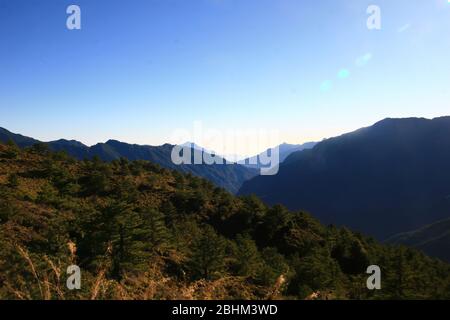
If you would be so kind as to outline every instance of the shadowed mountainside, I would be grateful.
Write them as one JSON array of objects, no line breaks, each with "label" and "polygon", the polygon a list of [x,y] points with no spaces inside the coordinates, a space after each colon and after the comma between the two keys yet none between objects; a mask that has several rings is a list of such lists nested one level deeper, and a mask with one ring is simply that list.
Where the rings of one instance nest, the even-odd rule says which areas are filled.
[{"label": "shadowed mountainside", "polygon": [[[279,158],[280,163],[284,162],[286,158],[290,155],[295,152],[313,148],[317,143],[315,142],[308,142],[306,143],[297,145],[284,143],[278,146]],[[239,162],[247,167],[252,168],[259,169],[265,166],[261,163],[260,159],[266,155],[271,155],[274,149],[275,148],[271,148],[255,156],[242,160]]]},{"label": "shadowed mountainside", "polygon": [[417,230],[412,231],[399,234],[389,238],[386,242],[393,244],[400,244],[416,248],[431,256],[439,258],[444,261],[450,262],[450,218],[448,218],[423,227]]},{"label": "shadowed mountainside", "polygon": [[379,238],[384,238],[408,230],[412,230],[449,216],[450,208],[450,117],[443,117],[430,120],[417,118],[395,119],[386,119],[377,123],[372,126],[320,142],[312,149],[293,153],[281,165],[277,176],[258,176],[244,183],[239,194],[255,194],[268,204],[281,203],[294,210],[303,209],[311,212],[323,222],[344,225]]}]

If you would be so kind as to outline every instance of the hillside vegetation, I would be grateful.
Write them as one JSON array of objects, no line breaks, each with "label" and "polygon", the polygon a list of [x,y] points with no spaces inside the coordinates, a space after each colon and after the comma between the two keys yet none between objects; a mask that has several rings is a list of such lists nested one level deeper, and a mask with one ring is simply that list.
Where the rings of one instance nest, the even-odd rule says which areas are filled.
[{"label": "hillside vegetation", "polygon": [[[325,227],[305,212],[291,212],[280,206],[268,207],[255,197],[237,197],[203,179],[162,168],[150,162],[118,160],[107,163],[97,159],[77,161],[62,153],[50,153],[45,145],[39,144],[22,150],[11,143],[0,146],[0,299],[303,299],[313,296],[324,299],[450,299],[450,266],[412,249],[382,245],[371,239],[343,228]],[[371,291],[366,288],[366,267],[373,263],[382,268],[382,289]],[[66,287],[66,267],[76,263],[82,270],[81,290],[69,291]]]}]

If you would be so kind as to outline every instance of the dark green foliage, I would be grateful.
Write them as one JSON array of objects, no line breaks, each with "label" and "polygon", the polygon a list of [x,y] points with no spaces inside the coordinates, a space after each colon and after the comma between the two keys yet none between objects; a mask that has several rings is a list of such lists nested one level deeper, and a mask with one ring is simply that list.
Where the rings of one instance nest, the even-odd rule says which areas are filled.
[{"label": "dark green foliage", "polygon": [[52,185],[48,184],[45,184],[39,192],[36,198],[36,202],[42,204],[53,205],[57,206],[57,205],[60,201],[60,200],[57,189]]},{"label": "dark green foliage", "polygon": [[278,253],[278,251],[276,248],[268,247],[262,250],[261,255],[263,259],[263,264],[261,269],[257,276],[257,281],[263,285],[269,286],[273,286],[278,278],[281,276],[285,276],[289,274],[289,266],[284,256]]},{"label": "dark green foliage", "polygon": [[[147,162],[132,162],[122,159],[106,163],[97,158],[83,161],[75,161],[62,154],[33,150],[19,151],[15,158],[2,158],[0,162],[0,271],[0,298],[17,298],[17,292],[24,292],[32,298],[42,298],[43,294],[37,285],[38,281],[30,268],[29,261],[33,262],[40,276],[44,275],[53,283],[57,282],[53,267],[63,269],[74,262],[82,268],[83,274],[95,287],[96,279],[117,283],[137,291],[144,290],[154,282],[137,284],[139,280],[154,274],[156,264],[160,270],[157,276],[168,287],[171,280],[182,286],[192,286],[200,288],[207,283],[222,283],[230,288],[230,298],[241,298],[243,292],[252,291],[252,298],[285,297],[297,299],[320,294],[320,298],[365,299],[449,299],[450,277],[450,266],[438,260],[432,259],[413,249],[381,245],[374,240],[343,228],[325,227],[310,215],[303,212],[292,212],[281,206],[267,207],[254,196],[239,198],[196,177],[166,170]],[[382,272],[382,290],[368,291],[365,285],[367,267],[373,264],[380,265]],[[88,288],[73,297],[90,297]],[[4,154],[11,146],[0,145],[0,154]],[[67,297],[74,294],[66,291]]]},{"label": "dark green foliage", "polygon": [[174,205],[169,201],[164,201],[161,206],[160,210],[165,220],[165,224],[170,227],[172,227],[177,218],[177,211]]},{"label": "dark green foliage", "polygon": [[213,228],[209,226],[205,226],[199,235],[197,235],[192,244],[190,260],[190,266],[193,278],[203,278],[208,279],[220,276],[224,270],[225,264],[224,265],[225,251],[225,242],[223,238],[215,232]]},{"label": "dark green foliage", "polygon": [[239,234],[236,239],[236,244],[234,253],[235,257],[234,269],[237,275],[253,278],[253,279],[261,275],[262,269],[264,263],[260,253],[256,244],[248,235],[243,236]]},{"label": "dark green foliage", "polygon": [[294,273],[294,275],[289,289],[291,294],[298,295],[303,298],[305,297],[305,293],[309,294],[313,291],[333,290],[336,289],[336,284],[340,278],[339,271],[340,270],[335,260],[332,259],[326,249],[320,249],[318,248],[305,257],[294,256],[292,260],[292,266]]},{"label": "dark green foliage", "polygon": [[17,211],[8,195],[3,192],[0,192],[0,196],[2,200],[0,202],[0,224],[6,223],[10,218],[14,216]]},{"label": "dark green foliage", "polygon": [[161,249],[165,246],[169,246],[169,232],[166,226],[164,214],[152,208],[149,208],[144,210],[141,214],[141,218],[145,222],[147,230],[147,241],[153,250]]},{"label": "dark green foliage", "polygon": [[31,146],[31,151],[38,154],[43,155],[45,155],[49,153],[50,149],[48,145],[44,143],[37,143]]},{"label": "dark green foliage", "polygon": [[20,150],[13,140],[8,140],[6,145],[7,145],[8,148],[2,152],[2,157],[8,159],[15,159],[18,155]]},{"label": "dark green foliage", "polygon": [[8,185],[12,188],[17,188],[19,186],[19,182],[18,175],[14,173],[8,176]]},{"label": "dark green foliage", "polygon": [[102,162],[99,157],[95,156],[91,161],[85,161],[85,169],[86,175],[80,178],[80,183],[83,188],[83,193],[86,195],[95,195],[93,194],[101,195],[105,194],[110,191],[111,186],[110,179],[113,173],[111,166],[107,165],[108,164]]},{"label": "dark green foliage", "polygon": [[113,201],[99,212],[93,212],[81,218],[81,225],[84,232],[78,235],[79,251],[80,259],[89,266],[94,267],[101,267],[105,256],[109,256],[111,265],[109,270],[112,278],[119,279],[123,276],[125,272],[132,272],[143,269],[154,245],[151,241],[153,236],[150,222],[145,220],[143,216],[133,211],[128,204],[120,202]]},{"label": "dark green foliage", "polygon": [[339,264],[341,268],[345,273],[350,274],[359,274],[363,273],[366,269],[369,264],[370,266],[368,255],[361,241],[350,232],[346,229],[341,229],[339,237],[332,250],[331,255]]}]

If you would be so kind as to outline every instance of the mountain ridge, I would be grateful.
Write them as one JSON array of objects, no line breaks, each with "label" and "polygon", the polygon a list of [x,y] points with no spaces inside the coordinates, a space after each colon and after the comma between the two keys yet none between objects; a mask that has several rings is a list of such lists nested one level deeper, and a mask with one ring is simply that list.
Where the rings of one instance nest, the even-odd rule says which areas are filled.
[{"label": "mountain ridge", "polygon": [[281,164],[279,174],[275,176],[259,176],[245,182],[238,194],[255,194],[269,204],[281,203],[293,210],[303,209],[314,213],[322,222],[348,226],[382,239],[406,230],[412,230],[426,224],[446,217],[450,211],[450,202],[446,196],[450,194],[450,118],[448,116],[431,119],[419,118],[387,118],[367,127],[336,137],[327,139],[319,143],[311,149],[293,153]]},{"label": "mountain ridge", "polygon": [[[53,151],[64,151],[78,160],[91,159],[96,156],[106,161],[111,161],[123,158],[130,160],[148,160],[169,169],[173,169],[185,173],[190,173],[197,176],[205,178],[212,182],[216,185],[224,188],[233,193],[236,193],[244,181],[258,174],[255,169],[247,168],[236,163],[223,165],[213,164],[214,165],[200,164],[201,165],[187,164],[175,165],[171,159],[171,153],[174,146],[166,143],[160,146],[156,146],[131,144],[112,139],[102,143],[98,143],[89,147],[76,140],[71,140],[61,139],[47,142],[43,142],[36,139],[11,132],[4,128],[0,128],[0,141],[5,142],[12,140],[20,147],[30,147],[36,144],[42,143],[46,145]],[[202,152],[193,148],[193,153]]]},{"label": "mountain ridge", "polygon": [[261,156],[272,154],[276,148],[278,148],[279,156],[279,163],[284,162],[292,153],[312,148],[318,143],[314,142],[308,142],[301,144],[293,144],[283,143],[275,147],[266,150],[254,156],[246,158],[238,162],[248,167],[258,169],[265,167],[260,160]]},{"label": "mountain ridge", "polygon": [[425,254],[439,258],[444,261],[450,262],[450,216],[449,218],[438,221],[415,230],[398,234],[391,237],[386,240],[386,243],[397,245],[404,245],[415,248],[424,252]]}]

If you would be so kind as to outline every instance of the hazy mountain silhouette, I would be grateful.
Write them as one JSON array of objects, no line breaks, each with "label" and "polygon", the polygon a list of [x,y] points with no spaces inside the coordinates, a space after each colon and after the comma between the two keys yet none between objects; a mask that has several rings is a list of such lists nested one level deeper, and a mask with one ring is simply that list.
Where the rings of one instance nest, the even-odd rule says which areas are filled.
[{"label": "hazy mountain silhouette", "polygon": [[421,118],[393,119],[385,119],[370,127],[319,142],[313,149],[293,153],[281,165],[277,176],[258,176],[245,183],[238,194],[255,194],[269,204],[281,203],[292,209],[305,209],[312,212],[323,222],[349,226],[354,229],[382,238],[401,232],[414,229],[450,216],[450,117],[442,117],[430,120]]},{"label": "hazy mountain silhouette", "polygon": [[[188,164],[176,165],[171,161],[171,152],[174,145],[166,144],[159,146],[153,146],[130,144],[125,143],[114,140],[110,140],[105,143],[99,143],[91,147],[85,145],[78,141],[61,139],[56,141],[44,142],[53,151],[65,151],[70,155],[78,159],[90,159],[97,156],[103,160],[108,161],[124,158],[131,160],[147,160],[160,165],[165,168],[174,169],[185,173],[189,173],[209,180],[218,186],[224,188],[233,193],[237,192],[244,181],[254,177],[259,171],[237,164],[232,164],[222,165],[218,164],[210,165],[205,164],[193,165]],[[35,139],[12,133],[6,129],[0,128],[0,141],[5,142],[12,140],[20,147],[28,147],[41,142]],[[195,147],[192,150],[192,154],[202,152]]]},{"label": "hazy mountain silhouette", "polygon": [[[279,158],[280,163],[284,162],[287,157],[293,153],[299,151],[312,148],[318,143],[314,142],[308,142],[303,144],[291,144],[283,143],[278,146]],[[252,168],[259,169],[265,166],[259,160],[266,155],[271,155],[273,151],[276,147],[268,149],[261,153],[252,157],[244,159],[239,162],[247,167]]]}]

